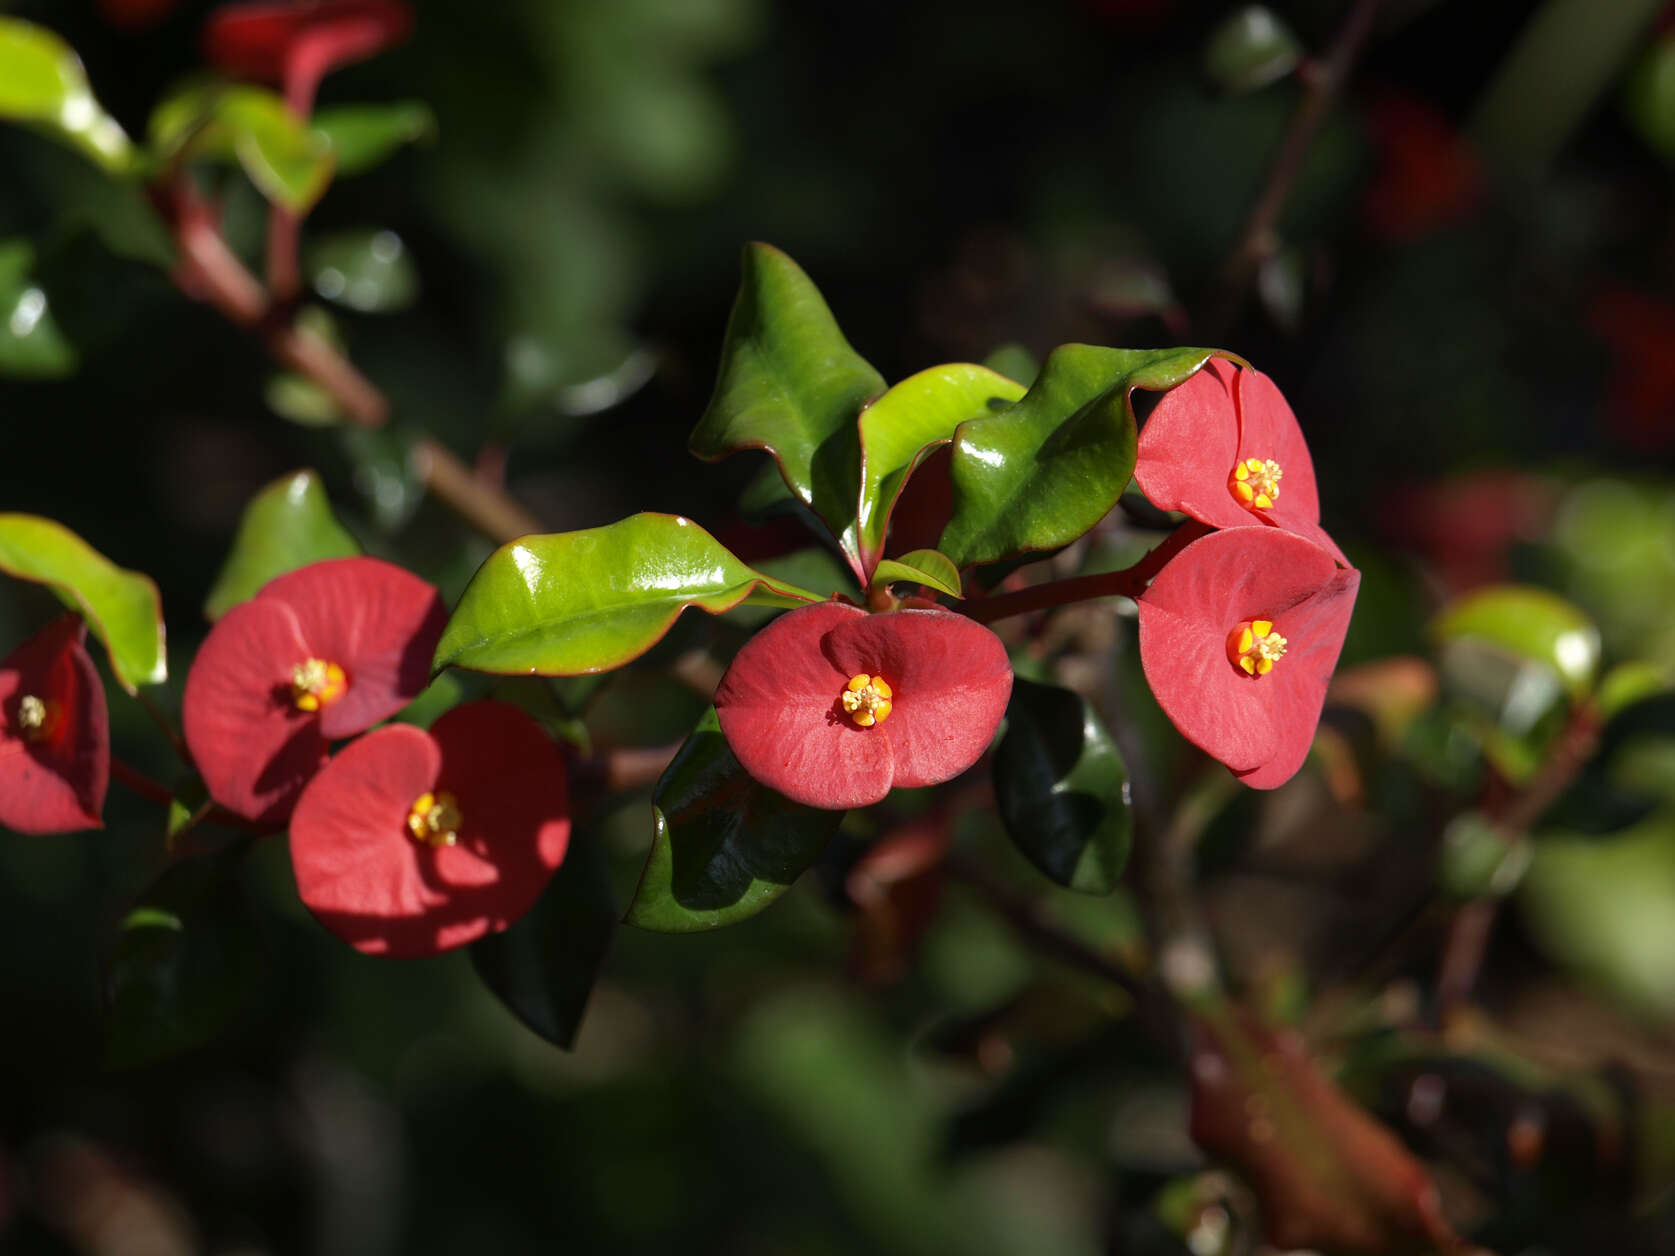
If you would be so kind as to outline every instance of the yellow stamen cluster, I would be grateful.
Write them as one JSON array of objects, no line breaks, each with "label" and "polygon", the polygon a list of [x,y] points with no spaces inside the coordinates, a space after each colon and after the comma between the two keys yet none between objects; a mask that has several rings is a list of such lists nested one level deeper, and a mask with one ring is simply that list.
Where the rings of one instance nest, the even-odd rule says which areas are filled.
[{"label": "yellow stamen cluster", "polygon": [[1227,648],[1230,661],[1247,675],[1258,677],[1267,675],[1287,651],[1287,639],[1275,631],[1273,623],[1266,620],[1242,621],[1229,635]]},{"label": "yellow stamen cluster", "polygon": [[347,689],[347,679],[343,670],[338,664],[317,658],[310,658],[292,668],[292,691],[294,703],[297,709],[308,712],[315,712],[341,698]]},{"label": "yellow stamen cluster", "polygon": [[862,673],[851,677],[841,696],[843,707],[855,724],[861,727],[870,727],[885,720],[893,710],[893,692],[890,686],[881,678]]},{"label": "yellow stamen cluster", "polygon": [[1271,508],[1280,493],[1279,483],[1283,474],[1280,466],[1275,460],[1250,457],[1236,464],[1229,481],[1229,486],[1235,497],[1245,506],[1263,509]]},{"label": "yellow stamen cluster", "polygon": [[414,839],[435,848],[455,845],[458,840],[458,831],[464,821],[454,796],[448,792],[437,793],[425,792],[414,801],[407,819],[407,828]]},{"label": "yellow stamen cluster", "polygon": [[45,701],[35,695],[25,695],[18,701],[16,721],[24,739],[31,742],[43,740],[55,730],[58,722],[58,704]]}]

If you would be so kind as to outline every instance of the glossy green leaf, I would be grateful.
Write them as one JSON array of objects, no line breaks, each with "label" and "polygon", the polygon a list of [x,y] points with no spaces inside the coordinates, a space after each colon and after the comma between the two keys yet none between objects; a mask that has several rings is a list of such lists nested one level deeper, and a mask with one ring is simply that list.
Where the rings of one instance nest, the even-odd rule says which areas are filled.
[{"label": "glossy green leaf", "polygon": [[637,657],[659,641],[683,610],[694,605],[714,615],[747,601],[786,608],[823,600],[822,596],[779,582],[743,564],[701,527],[676,515],[641,513],[609,526],[567,533],[526,537],[497,549],[476,573],[451,617],[436,651],[435,668],[457,666],[486,672],[564,675],[609,670]]},{"label": "glossy green leaf", "polygon": [[1271,9],[1264,5],[1252,4],[1237,9],[1218,24],[1212,32],[1205,48],[1204,65],[1206,74],[1222,90],[1232,93],[1251,91],[1278,80],[1291,72],[1301,59],[1303,50],[1296,37]]},{"label": "glossy green leaf", "polygon": [[885,391],[882,376],[850,347],[814,283],[786,254],[770,246],[754,242],[744,250],[742,282],[728,324],[716,389],[688,444],[697,457],[713,461],[741,449],[762,449],[774,456],[792,493],[819,516],[852,556],[860,453],[856,421],[865,402]]},{"label": "glossy green leaf", "polygon": [[1115,888],[1129,853],[1133,825],[1128,772],[1116,744],[1089,702],[1068,689],[1016,679],[1008,708],[1006,728],[994,754],[993,773],[996,796],[1002,822],[1022,853],[1042,872],[1060,885],[1087,893],[1104,894]]},{"label": "glossy green leaf", "polygon": [[351,176],[376,167],[405,145],[429,139],[435,134],[435,117],[427,105],[414,100],[387,104],[327,107],[317,110],[309,125],[325,142],[333,158],[338,176]]},{"label": "glossy green leaf", "polygon": [[0,512],[0,572],[51,587],[64,603],[83,614],[92,632],[105,644],[116,679],[131,693],[141,684],[158,684],[166,679],[165,631],[157,586],[142,574],[117,567],[70,530],[53,521],[34,515]]},{"label": "glossy green leaf", "polygon": [[573,838],[564,860],[534,907],[506,930],[480,939],[469,947],[472,964],[482,981],[520,1021],[540,1036],[566,1050],[573,1046],[589,997],[607,954],[618,922],[607,862],[597,841],[582,839]]},{"label": "glossy green leaf", "polygon": [[1432,634],[1443,644],[1464,641],[1478,642],[1522,660],[1543,664],[1554,671],[1574,697],[1590,688],[1599,662],[1600,634],[1590,619],[1574,605],[1544,589],[1507,585],[1478,590],[1446,606],[1431,623]]},{"label": "glossy green leaf", "polygon": [[885,559],[878,563],[874,576],[876,585],[907,581],[927,586],[957,598],[962,597],[962,583],[959,571],[948,557],[935,550],[917,550],[901,556],[897,559]]},{"label": "glossy green leaf", "polygon": [[206,1043],[229,1026],[255,995],[263,976],[264,954],[251,922],[253,913],[238,882],[238,852],[227,852],[181,860],[170,867],[123,920],[106,972],[107,1018],[106,1060],[112,1067],[125,1068],[150,1064]]},{"label": "glossy green leaf", "polygon": [[134,169],[134,148],[118,123],[105,112],[93,95],[80,59],[69,45],[49,30],[18,19],[0,16],[0,118],[29,124],[69,144],[108,171],[122,175]]},{"label": "glossy green leaf", "polygon": [[48,294],[32,277],[36,253],[28,240],[0,241],[0,375],[40,378],[62,377],[74,371],[77,364],[77,352],[64,336],[54,316]]},{"label": "glossy green leaf", "polygon": [[990,413],[1025,396],[1025,387],[988,368],[966,363],[955,363],[929,368],[897,383],[860,413],[861,477],[856,519],[857,544],[864,571],[869,573],[883,551],[890,513],[910,474],[931,451],[950,440],[961,423]]},{"label": "glossy green leaf", "polygon": [[1180,383],[1201,367],[1211,351],[1203,349],[1123,350],[1073,344],[1060,346],[1049,356],[1041,374],[1022,399],[1002,412],[963,423],[954,438],[951,471],[954,488],[954,513],[937,547],[962,567],[1061,546],[1084,534],[1115,504],[1132,477],[1137,435],[1130,394],[1136,388],[1163,390]]},{"label": "glossy green leaf", "polygon": [[297,214],[312,208],[330,182],[334,168],[329,141],[295,117],[278,94],[263,88],[199,81],[164,99],[153,112],[149,126],[149,139],[156,158],[161,161],[209,159],[236,160],[264,197]]},{"label": "glossy green leaf", "polygon": [[353,537],[337,522],[317,473],[303,469],[277,480],[260,491],[245,508],[230,552],[203,606],[208,619],[217,620],[230,608],[250,598],[271,579],[319,560],[358,555],[362,551]]},{"label": "glossy green leaf", "polygon": [[324,237],[309,247],[306,257],[306,274],[315,291],[328,300],[363,313],[391,312],[409,307],[418,296],[419,276],[402,239],[390,230],[340,232]]},{"label": "glossy green leaf", "polygon": [[696,932],[735,923],[756,914],[777,899],[815,860],[836,832],[844,812],[817,810],[791,801],[750,778],[728,747],[713,709],[708,710],[661,778],[654,794],[654,842],[625,921],[641,928],[665,932]]}]

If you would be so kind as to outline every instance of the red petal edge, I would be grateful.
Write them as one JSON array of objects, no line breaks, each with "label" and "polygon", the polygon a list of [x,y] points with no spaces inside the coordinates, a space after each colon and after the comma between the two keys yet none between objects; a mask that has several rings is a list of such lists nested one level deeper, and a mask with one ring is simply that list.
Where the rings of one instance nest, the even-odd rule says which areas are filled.
[{"label": "red petal edge", "polygon": [[[99,828],[109,777],[108,715],[103,687],[93,662],[83,646],[86,628],[79,615],[61,616],[0,661],[0,825],[20,833],[47,834]],[[29,694],[59,705],[62,722],[53,736],[44,742],[27,742],[15,725],[16,703]]]}]

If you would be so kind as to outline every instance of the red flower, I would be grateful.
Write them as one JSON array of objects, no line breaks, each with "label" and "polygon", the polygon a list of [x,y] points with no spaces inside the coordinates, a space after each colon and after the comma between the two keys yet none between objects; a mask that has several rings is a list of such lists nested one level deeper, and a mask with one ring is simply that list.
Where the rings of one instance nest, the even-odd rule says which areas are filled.
[{"label": "red flower", "polygon": [[204,29],[205,57],[219,69],[238,76],[282,85],[291,108],[302,117],[310,113],[318,83],[334,68],[366,59],[407,37],[413,20],[408,5],[397,0],[275,0],[226,6],[211,15]]},{"label": "red flower", "polygon": [[74,614],[55,620],[0,662],[0,826],[24,833],[55,833],[102,827],[101,813],[109,777],[108,716],[103,688],[92,660],[84,648],[85,624]]},{"label": "red flower", "polygon": [[991,631],[967,618],[941,610],[912,608],[874,615],[845,603],[829,602],[794,610],[771,623],[740,650],[718,687],[715,700],[720,726],[733,752],[752,777],[789,798],[818,808],[843,809],[877,803],[894,787],[923,787],[950,779],[972,765],[987,746],[1008,704],[1012,675],[1005,648]]},{"label": "red flower", "polygon": [[1343,644],[1360,578],[1359,571],[1338,568],[1331,554],[1303,538],[1275,529],[1240,528],[1211,534],[1192,543],[1173,558],[1138,600],[1141,661],[1148,683],[1167,715],[1184,736],[1256,788],[1274,788],[1294,775],[1307,757],[1319,719],[1327,686]]},{"label": "red flower", "polygon": [[400,710],[427,685],[432,654],[446,620],[446,608],[434,587],[396,566],[373,558],[347,558],[316,563],[272,580],[252,600],[234,607],[216,624],[199,651],[186,681],[183,716],[187,742],[211,796],[228,809],[258,822],[280,825],[327,756],[327,741],[355,735]]},{"label": "red flower", "polygon": [[1318,491],[1308,448],[1291,408],[1271,380],[1258,371],[1236,368],[1224,359],[1212,358],[1201,370],[1163,396],[1140,432],[1134,479],[1148,500],[1161,509],[1179,511],[1214,527],[1226,529],[1268,524],[1310,539],[1347,566],[1348,561],[1320,525]]},{"label": "red flower", "polygon": [[344,748],[304,791],[291,822],[290,850],[300,898],[327,929],[364,953],[405,957],[437,954],[507,927],[530,909],[565,856],[570,829],[565,758],[535,720],[515,706],[491,700],[454,707],[427,732],[400,723],[373,731]]}]

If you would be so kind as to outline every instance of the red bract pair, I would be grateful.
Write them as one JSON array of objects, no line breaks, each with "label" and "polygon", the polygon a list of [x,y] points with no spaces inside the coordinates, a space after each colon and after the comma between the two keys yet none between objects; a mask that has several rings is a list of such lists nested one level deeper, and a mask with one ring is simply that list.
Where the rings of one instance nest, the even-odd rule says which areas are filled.
[{"label": "red bract pair", "polygon": [[1272,528],[1237,528],[1204,536],[1179,552],[1138,599],[1140,655],[1147,681],[1166,714],[1186,738],[1226,765],[1249,786],[1273,789],[1296,773],[1308,754],[1353,608],[1360,573],[1339,567],[1332,554],[1305,538]]},{"label": "red bract pair", "polygon": [[272,580],[250,601],[234,607],[215,625],[199,652],[187,679],[183,709],[186,740],[210,795],[225,808],[258,823],[282,826],[303,788],[327,760],[328,742],[359,734],[409,703],[427,685],[431,658],[447,616],[437,589],[398,567],[373,558],[348,558],[317,563]]},{"label": "red bract pair", "polygon": [[987,747],[1006,709],[1013,677],[1004,646],[990,630],[964,617],[935,609],[904,609],[875,615],[845,603],[829,602],[794,610],[771,623],[739,652],[718,687],[714,701],[720,726],[733,752],[752,777],[789,798],[818,808],[845,809],[878,802],[894,787],[922,787],[948,780],[972,765]]},{"label": "red bract pair", "polygon": [[1319,498],[1309,450],[1291,408],[1269,377],[1214,357],[1198,373],[1166,394],[1159,402],[1139,435],[1134,481],[1149,500],[1160,509],[1178,511],[1220,530],[1269,525],[1311,540],[1347,566],[1349,562],[1319,523]]},{"label": "red bract pair", "polygon": [[564,756],[533,719],[515,706],[480,700],[450,710],[427,732],[408,725],[390,725],[367,734],[343,749],[304,791],[291,820],[291,855],[300,897],[326,928],[364,953],[402,957],[423,956],[458,947],[510,924],[529,910],[565,856],[570,827]]},{"label": "red bract pair", "polygon": [[56,620],[0,661],[0,827],[37,835],[102,827],[101,813],[108,784],[110,763],[107,710],[103,688],[92,660],[84,648],[85,624],[77,615],[67,615]]}]

